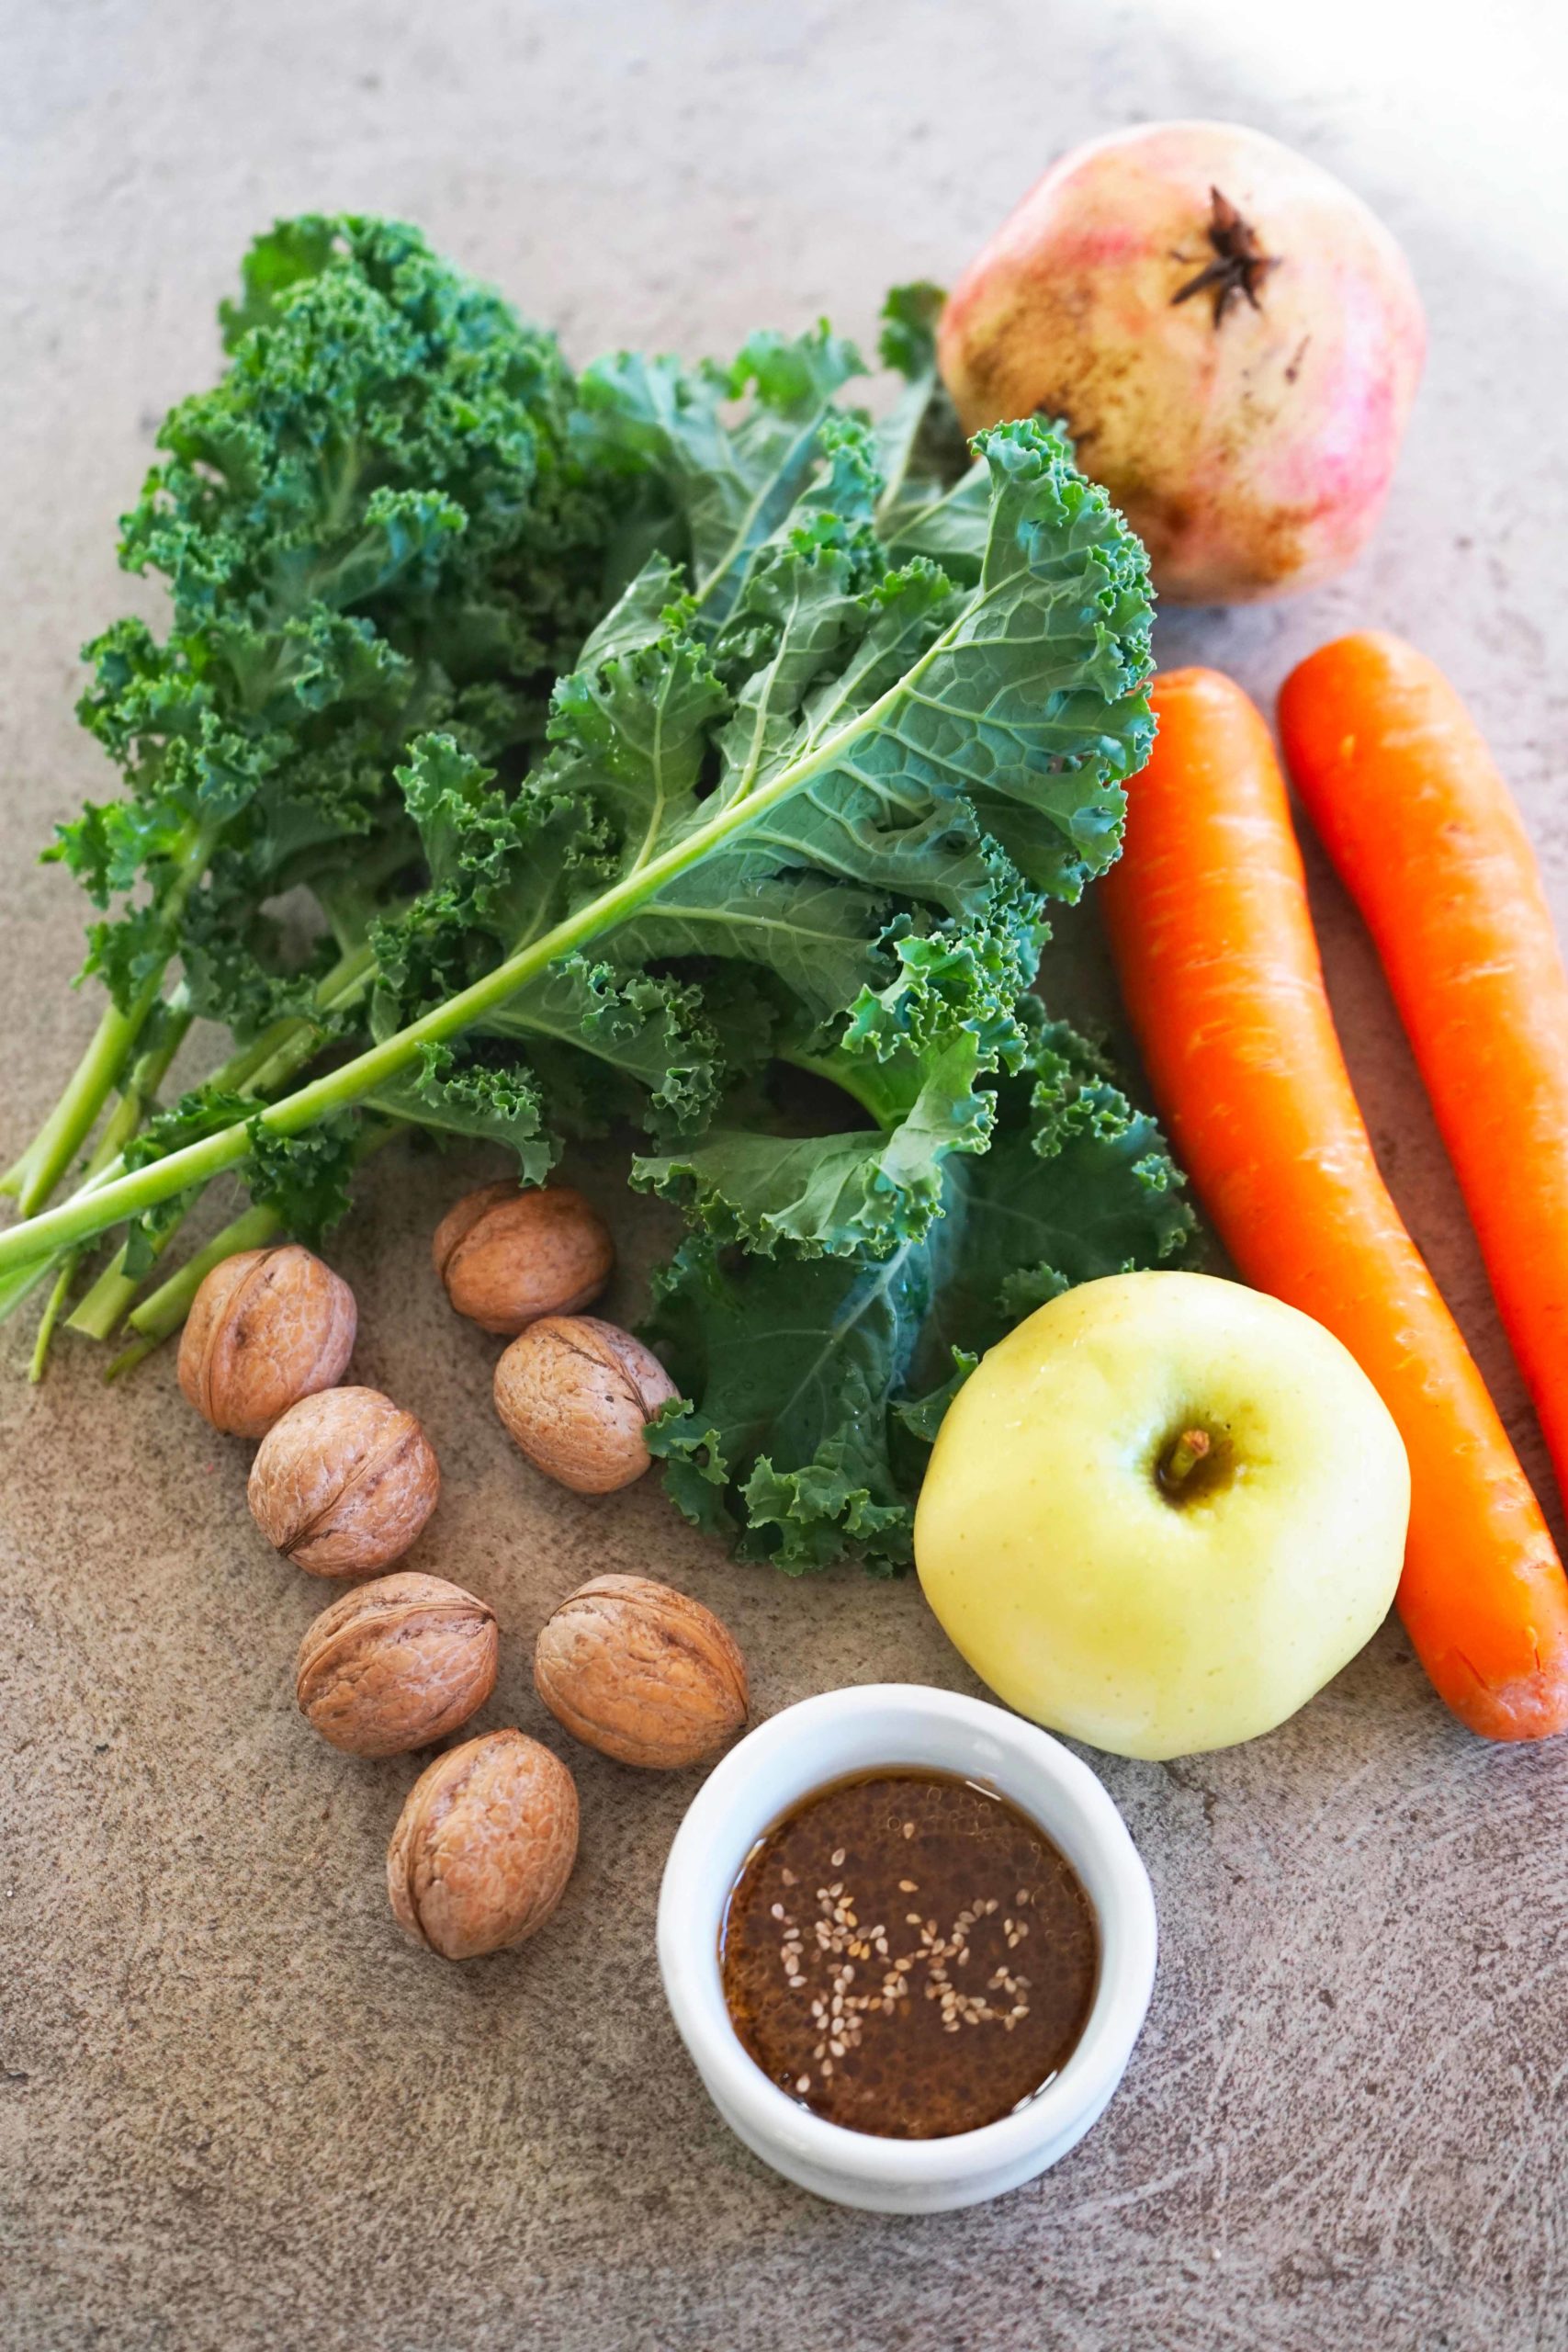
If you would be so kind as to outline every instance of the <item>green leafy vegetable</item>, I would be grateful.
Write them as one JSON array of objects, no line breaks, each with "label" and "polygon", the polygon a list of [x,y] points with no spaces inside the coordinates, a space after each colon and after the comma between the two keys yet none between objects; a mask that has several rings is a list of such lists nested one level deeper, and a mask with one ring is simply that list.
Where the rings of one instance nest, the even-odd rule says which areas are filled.
[{"label": "green leafy vegetable", "polygon": [[[176,411],[126,550],[170,578],[175,619],[165,641],[128,622],[102,639],[86,715],[131,788],[69,830],[60,853],[110,910],[92,946],[120,1023],[94,1076],[107,1092],[177,954],[186,1002],[228,1023],[237,1049],[213,1080],[143,1125],[73,1199],[0,1237],[0,1302],[55,1256],[124,1224],[128,1238],[77,1328],[106,1328],[212,1175],[239,1168],[263,1217],[313,1238],[344,1214],[355,1161],[396,1123],[502,1143],[537,1183],[570,1136],[630,1128],[633,1182],[680,1204],[691,1230],[659,1285],[652,1329],[687,1398],[655,1432],[672,1492],[693,1515],[793,1570],[853,1549],[881,1568],[908,1558],[910,1497],[945,1396],[1007,1321],[1072,1280],[1169,1255],[1188,1224],[1157,1135],[1029,995],[1053,900],[1074,901],[1116,855],[1126,784],[1148,752],[1149,601],[1144,552],[1055,434],[1033,421],[1000,426],[965,451],[935,377],[932,288],[890,298],[882,350],[907,389],[881,427],[842,404],[857,356],[829,332],[752,338],[732,369],[621,355],[572,381],[548,341],[385,223],[302,220],[261,242],[228,323],[235,364],[219,390]],[[322,918],[317,946],[290,950],[275,901],[303,879]],[[19,1164],[28,1197],[59,1158],[60,1132]]]},{"label": "green leafy vegetable", "polygon": [[884,1572],[910,1559],[913,1495],[944,1404],[965,1370],[1021,1317],[1075,1283],[1169,1259],[1184,1244],[1191,1224],[1154,1123],[1131,1109],[1084,1042],[1026,1000],[1018,1009],[1028,1044],[1016,1071],[994,1080],[995,1136],[987,1152],[952,1162],[943,1180],[942,1216],[883,1256],[867,1250],[808,1264],[727,1250],[705,1234],[689,1238],[659,1282],[647,1333],[690,1401],[666,1410],[650,1439],[674,1498],[692,1519],[792,1572],[822,1566],[850,1547]]},{"label": "green leafy vegetable", "polygon": [[572,383],[550,337],[522,325],[502,300],[446,266],[412,229],[351,216],[283,223],[249,255],[243,300],[224,312],[232,365],[220,385],[176,406],[159,432],[163,456],[123,527],[122,562],[167,580],[173,608],[164,637],[132,618],[115,623],[89,650],[95,673],[80,715],[123,775],[127,795],[61,828],[54,850],[106,914],[92,929],[86,970],[106,981],[113,1004],[60,1113],[6,1179],[28,1210],[46,1199],[123,1069],[172,958],[182,956],[194,1007],[252,1034],[298,1004],[300,982],[276,968],[261,902],[331,865],[333,847],[401,831],[405,859],[418,847],[402,824],[391,769],[414,733],[441,723],[492,756],[536,734],[551,681],[596,616],[607,520],[567,452]]}]

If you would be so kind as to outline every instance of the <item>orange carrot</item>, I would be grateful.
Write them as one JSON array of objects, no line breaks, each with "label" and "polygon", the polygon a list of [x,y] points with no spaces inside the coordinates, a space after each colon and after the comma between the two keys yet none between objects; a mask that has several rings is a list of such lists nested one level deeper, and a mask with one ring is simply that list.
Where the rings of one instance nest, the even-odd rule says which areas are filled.
[{"label": "orange carrot", "polygon": [[1458,694],[1429,660],[1396,637],[1364,633],[1327,645],[1295,670],[1280,692],[1285,757],[1313,822],[1371,932],[1479,1238],[1502,1318],[1529,1385],[1563,1492],[1568,1497],[1568,983],[1534,853],[1506,785]]},{"label": "orange carrot", "polygon": [[1412,1515],[1398,1607],[1437,1690],[1470,1728],[1496,1739],[1532,1738],[1568,1727],[1568,1585],[1545,1523],[1478,1371],[1381,1179],[1332,1024],[1282,779],[1263,719],[1238,687],[1215,673],[1192,670],[1161,674],[1153,693],[1160,728],[1150,763],[1133,786],[1125,852],[1102,889],[1124,997],[1176,1150],[1244,1278],[1314,1316],[1345,1342],[1382,1395],[1405,1441],[1412,1469]]}]

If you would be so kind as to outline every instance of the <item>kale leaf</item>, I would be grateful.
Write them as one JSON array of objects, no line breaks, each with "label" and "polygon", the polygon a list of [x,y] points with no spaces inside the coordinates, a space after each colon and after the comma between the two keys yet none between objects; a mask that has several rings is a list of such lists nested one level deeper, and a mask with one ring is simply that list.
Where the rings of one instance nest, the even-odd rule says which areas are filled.
[{"label": "kale leaf", "polygon": [[847,1549],[884,1574],[911,1558],[912,1499],[943,1408],[969,1367],[1021,1317],[1077,1282],[1168,1261],[1183,1248],[1192,1223],[1157,1129],[1111,1086],[1094,1050],[1027,998],[1018,1009],[1028,1044],[1016,1069],[987,1082],[996,1103],[990,1148],[947,1164],[939,1218],[885,1255],[867,1249],[810,1262],[746,1252],[695,1233],[660,1276],[645,1334],[667,1363],[686,1401],[667,1408],[649,1438],[675,1501],[696,1522],[793,1573],[825,1566]]}]

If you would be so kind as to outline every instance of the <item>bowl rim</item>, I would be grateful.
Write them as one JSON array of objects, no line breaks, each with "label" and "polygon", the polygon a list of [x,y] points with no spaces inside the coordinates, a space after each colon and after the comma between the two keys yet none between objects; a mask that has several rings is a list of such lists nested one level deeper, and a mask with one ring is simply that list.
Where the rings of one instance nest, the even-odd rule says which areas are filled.
[{"label": "bowl rim", "polygon": [[[666,1995],[678,2029],[707,2086],[757,2138],[844,2180],[914,2188],[1018,2165],[1103,2106],[1121,2077],[1144,2020],[1153,1985],[1158,1939],[1155,1906],[1147,1873],[1116,1804],[1089,1766],[1045,1731],[990,1702],[928,1685],[887,1683],[852,1686],[799,1701],[756,1727],[721,1760],[694,1798],[675,1836],[663,1875],[658,1915],[658,1952]],[[739,2041],[723,1998],[717,1966],[717,1928],[740,1862],[726,1856],[726,1835],[739,1801],[771,1758],[801,1740],[881,1717],[886,1731],[889,1768],[920,1763],[909,1746],[933,1720],[993,1739],[1036,1777],[1047,1780],[1105,1868],[1109,1902],[1091,1896],[1100,1937],[1100,1974],[1085,2030],[1055,2080],[1021,2108],[990,2124],[947,2137],[906,2141],[862,2132],[816,2115],[771,2081]],[[840,1774],[827,1741],[819,1776],[766,1816],[776,1820],[815,1785],[828,1785]],[[1034,1807],[1016,1788],[998,1782],[1007,1800],[1038,1821]]]}]

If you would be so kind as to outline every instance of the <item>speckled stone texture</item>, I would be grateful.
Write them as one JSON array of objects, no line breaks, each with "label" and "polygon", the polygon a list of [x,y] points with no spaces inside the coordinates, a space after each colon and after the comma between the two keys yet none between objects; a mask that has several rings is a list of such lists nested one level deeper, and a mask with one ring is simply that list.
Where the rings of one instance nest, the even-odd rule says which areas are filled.
[{"label": "speckled stone texture", "polygon": [[[28,1334],[7,1326],[0,1390],[0,2341],[8,2352],[497,2352],[525,2345],[573,2352],[1539,2352],[1568,2343],[1568,1748],[1491,1750],[1446,1720],[1393,1627],[1284,1731],[1239,1751],[1174,1765],[1102,1764],[1154,1875],[1165,1945],[1149,2028],[1108,2118],[1055,2174],[987,2210],[908,2222],[818,2205],[755,2164],[711,2112],[668,2021],[652,1969],[654,1901],[664,1852],[696,1777],[642,1775],[570,1749],[582,1797],[581,1862],[557,1918],[534,1947],[457,1970],[404,1944],[389,1917],[381,1856],[415,1762],[359,1763],[314,1741],[293,1713],[292,1660],[324,1589],[268,1554],[243,1508],[248,1446],[213,1436],[180,1401],[168,1355],[106,1395],[89,1347],[66,1348],[41,1391],[22,1385]],[[71,990],[81,909],[32,847],[107,775],[71,717],[79,642],[142,591],[116,575],[113,536],[165,404],[214,369],[213,308],[249,235],[276,211],[344,202],[405,212],[589,354],[617,341],[726,351],[753,323],[797,326],[822,310],[863,336],[889,279],[952,274],[1053,153],[1081,135],[1161,114],[1229,114],[1285,135],[1361,187],[1407,243],[1432,316],[1432,362],[1388,521],[1369,560],[1331,593],[1260,614],[1168,616],[1161,655],[1229,664],[1262,695],[1325,635],[1362,620],[1404,628],[1451,669],[1494,737],[1568,916],[1563,586],[1564,183],[1557,12],[1502,0],[1479,25],[1401,6],[1057,1],[734,0],[445,0],[438,8],[344,0],[9,0],[0,21],[0,582],[6,688],[0,695],[0,1146],[31,1133],[93,1015]],[[598,1502],[547,1489],[512,1453],[488,1401],[494,1343],[451,1316],[427,1259],[436,1216],[494,1163],[386,1157],[333,1253],[362,1308],[353,1374],[415,1408],[441,1454],[444,1498],[408,1565],[478,1589],[502,1618],[502,1680],[479,1726],[518,1725],[567,1751],[528,1679],[532,1634],[565,1590],[601,1568],[660,1575],[721,1610],[745,1645],[761,1713],[836,1683],[894,1677],[969,1686],[913,1589],[732,1567],[646,1487]],[[1334,999],[1388,1173],[1482,1355],[1533,1471],[1542,1457],[1368,945],[1315,866]],[[605,1164],[577,1174],[627,1244],[609,1314],[631,1312],[655,1228]]]}]

